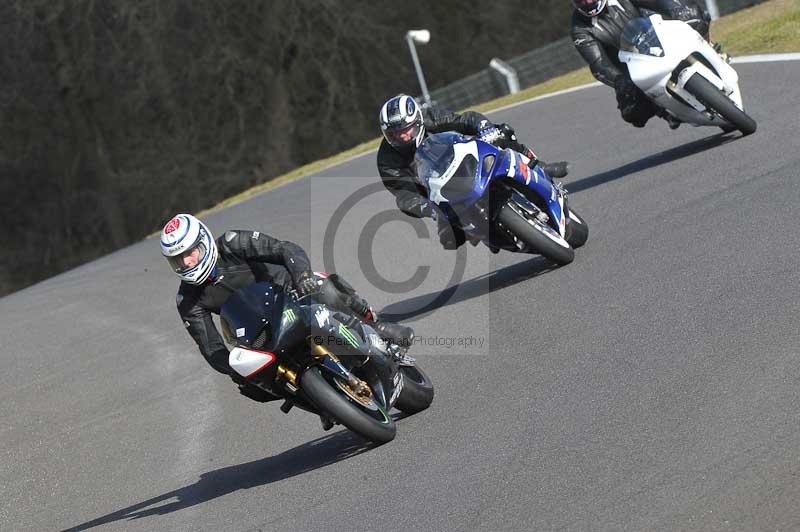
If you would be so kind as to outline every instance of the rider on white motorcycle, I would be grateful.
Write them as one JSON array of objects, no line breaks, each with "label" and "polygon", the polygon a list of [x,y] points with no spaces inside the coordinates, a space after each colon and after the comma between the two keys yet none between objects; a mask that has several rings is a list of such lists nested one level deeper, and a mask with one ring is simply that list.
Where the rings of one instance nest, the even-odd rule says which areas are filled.
[{"label": "rider on white motorcycle", "polygon": [[685,21],[708,40],[710,20],[707,12],[695,4],[693,0],[572,0],[575,9],[572,20],[572,39],[577,50],[588,64],[595,78],[605,84],[614,88],[622,118],[636,127],[643,127],[652,116],[658,115],[667,120],[672,129],[678,128],[680,122],[651,102],[629,77],[626,67],[619,61],[617,54],[623,29],[631,19],[660,13],[665,19]]}]

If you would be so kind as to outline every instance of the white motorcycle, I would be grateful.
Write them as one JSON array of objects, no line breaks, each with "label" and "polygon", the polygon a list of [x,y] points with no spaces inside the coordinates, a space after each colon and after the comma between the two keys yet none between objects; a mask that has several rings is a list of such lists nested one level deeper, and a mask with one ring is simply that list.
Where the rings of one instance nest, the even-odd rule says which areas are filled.
[{"label": "white motorcycle", "polygon": [[697,31],[683,21],[664,20],[660,15],[631,19],[624,29],[620,44],[619,59],[626,64],[632,81],[657,105],[681,121],[697,126],[705,125],[721,127],[726,133],[737,129],[745,135],[755,133],[757,125],[744,111],[737,73]]}]

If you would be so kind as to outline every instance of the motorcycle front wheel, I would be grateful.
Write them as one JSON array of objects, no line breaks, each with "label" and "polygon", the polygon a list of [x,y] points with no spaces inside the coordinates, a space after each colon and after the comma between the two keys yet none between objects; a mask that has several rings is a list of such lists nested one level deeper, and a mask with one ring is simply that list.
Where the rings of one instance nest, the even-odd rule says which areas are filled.
[{"label": "motorcycle front wheel", "polygon": [[341,390],[343,384],[337,389],[335,384],[328,381],[317,367],[311,367],[302,374],[300,384],[303,391],[319,409],[349,429],[367,439],[377,443],[385,443],[391,441],[396,436],[396,426],[394,420],[380,408],[374,410],[362,405]]},{"label": "motorcycle front wheel", "polygon": [[685,84],[685,89],[704,105],[720,115],[724,119],[732,124],[746,136],[755,132],[757,128],[756,122],[749,116],[740,109],[721,91],[709,81],[699,74],[695,73]]},{"label": "motorcycle front wheel", "polygon": [[496,220],[509,230],[529,248],[550,260],[560,265],[566,265],[574,260],[574,249],[551,227],[524,215],[520,211],[521,209],[512,207],[510,202],[502,205]]}]

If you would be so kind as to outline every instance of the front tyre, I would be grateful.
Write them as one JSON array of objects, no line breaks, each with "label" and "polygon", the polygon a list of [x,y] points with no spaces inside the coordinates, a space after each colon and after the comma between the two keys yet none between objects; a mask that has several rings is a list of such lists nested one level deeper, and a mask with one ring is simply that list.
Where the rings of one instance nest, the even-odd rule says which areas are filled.
[{"label": "front tyre", "polygon": [[351,430],[365,438],[376,443],[385,443],[391,441],[396,436],[396,425],[388,413],[378,410],[372,415],[358,406],[350,399],[335,389],[333,384],[328,382],[317,367],[311,367],[302,374],[300,384],[303,391],[319,409]]},{"label": "front tyre", "polygon": [[434,397],[434,387],[427,375],[421,369],[416,366],[401,366],[400,371],[403,375],[403,388],[400,393],[394,406],[399,410],[407,414],[414,414],[419,412],[428,408],[432,402]]},{"label": "front tyre", "polygon": [[755,132],[757,128],[756,122],[733,103],[725,94],[709,81],[699,74],[695,73],[685,84],[685,89],[707,107],[717,113],[724,119],[731,123],[745,135],[749,135]]},{"label": "front tyre", "polygon": [[498,214],[497,220],[529,248],[561,266],[574,261],[574,251],[565,239],[549,226],[522,214],[521,209],[512,207],[510,202],[503,205]]},{"label": "front tyre", "polygon": [[576,213],[573,209],[568,208],[568,213],[565,232],[566,240],[573,249],[578,248],[584,245],[588,239],[589,231],[588,225],[583,218]]}]

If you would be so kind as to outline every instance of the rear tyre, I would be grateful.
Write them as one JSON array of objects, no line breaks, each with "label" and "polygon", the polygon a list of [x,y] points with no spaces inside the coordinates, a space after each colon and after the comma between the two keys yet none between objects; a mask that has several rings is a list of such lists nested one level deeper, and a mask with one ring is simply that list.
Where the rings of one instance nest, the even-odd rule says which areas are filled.
[{"label": "rear tyre", "polygon": [[399,410],[407,414],[414,414],[419,412],[428,408],[432,402],[434,397],[434,387],[427,375],[419,368],[415,366],[401,366],[400,371],[403,375],[403,380],[404,384],[399,396],[394,406]]},{"label": "rear tyre", "polygon": [[685,89],[706,106],[714,111],[741,131],[744,136],[749,135],[755,132],[757,128],[757,124],[754,120],[741,110],[721,91],[714,85],[699,74],[695,73],[685,84]]},{"label": "rear tyre", "polygon": [[498,221],[514,234],[517,238],[537,253],[560,265],[568,264],[574,260],[574,251],[567,242],[553,229],[549,226],[525,217],[519,213],[507,203],[502,206],[498,215]]},{"label": "rear tyre", "polygon": [[578,248],[584,245],[588,239],[589,231],[588,224],[572,209],[568,207],[568,214],[565,234],[566,240],[573,249]]},{"label": "rear tyre", "polygon": [[369,440],[378,443],[385,443],[391,441],[396,436],[396,425],[388,414],[381,411],[375,412],[375,416],[369,414],[334,388],[332,384],[328,382],[317,367],[310,367],[301,377],[300,383],[303,391],[319,409],[354,432]]}]

